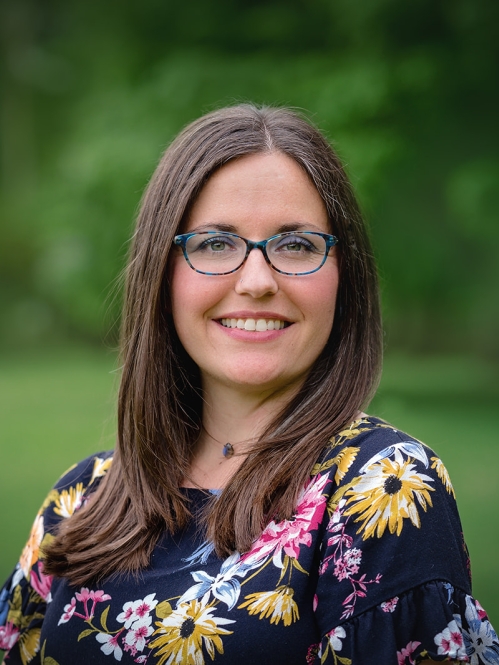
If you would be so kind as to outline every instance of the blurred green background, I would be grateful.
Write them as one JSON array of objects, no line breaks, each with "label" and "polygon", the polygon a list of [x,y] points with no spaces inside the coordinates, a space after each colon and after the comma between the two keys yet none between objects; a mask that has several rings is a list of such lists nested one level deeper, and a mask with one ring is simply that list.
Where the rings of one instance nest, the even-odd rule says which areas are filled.
[{"label": "blurred green background", "polygon": [[4,577],[15,562],[37,508],[54,479],[70,464],[89,453],[113,446],[116,334],[120,300],[113,285],[123,265],[137,204],[162,150],[181,127],[208,110],[242,100],[305,108],[333,142],[345,162],[368,219],[381,271],[388,360],[381,389],[370,409],[432,445],[445,460],[454,482],[473,561],[475,593],[499,626],[499,443],[497,434],[499,301],[498,292],[499,134],[497,126],[499,51],[499,4],[486,0],[359,0],[193,0],[181,4],[166,0],[72,0],[0,0],[1,61],[0,80],[0,456],[3,481],[0,487],[0,578]]}]

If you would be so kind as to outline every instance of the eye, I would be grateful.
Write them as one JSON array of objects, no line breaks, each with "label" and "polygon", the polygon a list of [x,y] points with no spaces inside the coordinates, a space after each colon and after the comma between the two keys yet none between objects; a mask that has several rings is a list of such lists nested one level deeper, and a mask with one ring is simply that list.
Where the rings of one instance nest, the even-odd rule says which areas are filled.
[{"label": "eye", "polygon": [[200,237],[196,238],[198,241],[193,250],[207,253],[222,253],[236,250],[237,248],[233,238],[227,235],[216,235],[202,238]]},{"label": "eye", "polygon": [[296,253],[300,252],[305,253],[318,251],[317,246],[312,241],[313,236],[309,236],[296,234],[289,234],[291,235],[282,236],[276,240],[273,250],[277,252],[281,252]]}]

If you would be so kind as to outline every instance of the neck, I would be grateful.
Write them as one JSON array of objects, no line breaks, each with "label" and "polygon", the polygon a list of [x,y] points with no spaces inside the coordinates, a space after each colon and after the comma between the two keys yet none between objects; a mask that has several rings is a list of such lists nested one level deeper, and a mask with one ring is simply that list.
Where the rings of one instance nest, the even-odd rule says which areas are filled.
[{"label": "neck", "polygon": [[[203,425],[193,458],[189,475],[185,482],[186,486],[198,486],[213,489],[222,488],[243,462],[255,443],[266,428],[294,395],[290,391],[283,393],[270,392],[266,394],[240,393],[219,384],[217,385],[203,385]],[[228,443],[232,445],[234,455],[223,456],[223,446]]]},{"label": "neck", "polygon": [[296,391],[259,393],[237,392],[224,386],[207,386],[204,390],[203,425],[206,431],[217,441],[224,443],[229,442],[233,445],[244,444],[247,453],[251,446],[251,442],[255,441],[290,400]]}]

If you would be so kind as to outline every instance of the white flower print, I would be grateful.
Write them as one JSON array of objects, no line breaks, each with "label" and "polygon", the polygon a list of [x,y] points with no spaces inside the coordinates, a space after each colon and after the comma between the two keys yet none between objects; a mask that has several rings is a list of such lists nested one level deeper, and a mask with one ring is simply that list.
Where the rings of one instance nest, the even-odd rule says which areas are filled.
[{"label": "white flower print", "polygon": [[58,625],[60,625],[69,621],[75,612],[76,608],[76,601],[75,597],[72,597],[70,603],[65,605],[63,614],[59,620]]},{"label": "white flower print", "polygon": [[73,515],[75,511],[81,507],[84,491],[83,483],[77,483],[77,485],[66,490],[62,490],[55,503],[54,512],[64,518],[67,518]]},{"label": "white flower print", "polygon": [[133,623],[125,638],[125,642],[129,647],[134,647],[135,652],[143,650],[146,644],[146,638],[153,634],[152,619],[150,615],[146,615]]},{"label": "white flower print", "polygon": [[[469,658],[470,665],[499,665],[499,642],[498,637],[489,621],[486,617],[481,618],[474,601],[472,597],[467,595],[466,602],[465,618],[468,624],[468,631],[463,629],[464,640],[466,647],[466,652]],[[455,615],[455,619],[460,621],[459,615]]]},{"label": "white flower print", "polygon": [[434,637],[434,641],[438,648],[438,654],[447,656],[454,659],[460,658],[466,656],[466,650],[464,644],[464,639],[460,629],[455,620],[452,620],[443,631]]},{"label": "white flower print", "polygon": [[107,634],[103,633],[98,633],[96,636],[96,640],[102,644],[101,649],[105,655],[114,655],[115,660],[121,661],[123,655],[123,651],[119,645],[118,640],[120,633],[112,635]]},{"label": "white flower print", "polygon": [[396,608],[399,599],[396,595],[395,597],[387,601],[381,603],[381,608],[385,613],[389,613],[393,612]]},{"label": "white flower print", "polygon": [[334,652],[342,650],[342,639],[346,638],[346,633],[344,627],[338,626],[329,632],[327,635],[329,642]]},{"label": "white flower print", "polygon": [[191,566],[197,564],[205,565],[214,549],[214,544],[209,541],[204,541],[201,545],[197,547],[195,551],[188,557],[181,559],[187,563],[186,568]]},{"label": "white flower print", "polygon": [[208,602],[208,595],[211,592],[215,598],[226,604],[229,610],[233,608],[237,602],[240,594],[240,582],[234,576],[244,577],[248,571],[260,565],[260,561],[249,563],[241,562],[240,554],[237,551],[222,563],[219,574],[215,577],[211,576],[203,571],[196,571],[191,573],[192,577],[197,583],[188,589],[177,602],[177,606],[195,599],[200,599],[206,596],[203,602]]},{"label": "white flower print", "polygon": [[149,615],[150,612],[155,608],[159,601],[154,600],[156,594],[154,593],[146,596],[145,598],[127,602],[123,606],[123,611],[116,618],[118,622],[123,623],[126,629],[130,629],[135,622]]}]

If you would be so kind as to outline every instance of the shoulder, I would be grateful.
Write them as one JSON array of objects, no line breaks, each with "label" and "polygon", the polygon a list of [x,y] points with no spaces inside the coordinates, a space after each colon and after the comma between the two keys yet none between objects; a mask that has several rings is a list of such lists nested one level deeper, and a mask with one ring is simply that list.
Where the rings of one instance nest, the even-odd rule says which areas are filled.
[{"label": "shoulder", "polygon": [[62,474],[57,481],[53,489],[59,492],[63,492],[69,488],[79,485],[86,489],[97,483],[100,478],[106,474],[112,463],[113,451],[104,451],[90,456],[73,465]]},{"label": "shoulder", "polygon": [[[316,479],[328,476],[327,515],[323,524],[324,532],[322,573],[333,566],[331,581],[338,582],[339,559],[353,548],[357,557],[362,559],[362,571],[374,580],[384,580],[378,587],[381,598],[385,600],[427,582],[441,580],[450,583],[466,592],[470,592],[469,563],[451,481],[441,460],[429,447],[380,419],[368,417],[358,421],[333,437],[312,472]],[[356,609],[366,609],[366,604],[358,602]],[[375,600],[379,593],[371,593],[371,600]]]},{"label": "shoulder", "polygon": [[[313,474],[339,464],[345,473],[351,469],[361,468],[375,462],[374,458],[380,455],[386,456],[398,450],[410,452],[426,464],[430,456],[436,455],[429,447],[414,437],[404,432],[387,422],[377,417],[367,416],[355,421],[330,438],[313,470]],[[348,462],[339,463],[347,457]]]},{"label": "shoulder", "polygon": [[52,534],[59,522],[69,517],[77,511],[86,500],[89,494],[96,489],[101,478],[106,474],[112,463],[112,452],[108,451],[90,456],[69,468],[57,481],[44,500],[36,516],[26,545],[21,556],[21,568],[29,581],[31,569],[38,559],[40,549],[43,549],[43,544],[52,538]]},{"label": "shoulder", "polygon": [[419,551],[426,549],[430,552],[439,547],[444,551],[448,550],[450,541],[455,548],[464,552],[461,524],[457,509],[454,490],[448,473],[442,461],[432,449],[416,439],[378,418],[367,417],[355,422],[332,438],[312,472],[316,477],[327,475],[330,482],[328,507],[330,514],[335,511],[340,512],[363,541],[379,541],[399,547],[403,542],[407,548],[417,547]]},{"label": "shoulder", "polygon": [[45,532],[51,532],[60,520],[70,517],[85,503],[89,495],[96,490],[102,478],[112,466],[112,450],[92,455],[75,464],[62,474],[46,498],[38,514],[38,519],[43,519]]},{"label": "shoulder", "polygon": [[[53,539],[53,533],[59,523],[73,514],[84,502],[110,467],[112,462],[112,452],[104,452],[89,457],[74,465],[63,474],[49,492],[36,515],[29,536],[18,563],[0,591],[0,649],[15,650],[21,644],[23,654],[22,663],[31,660],[37,652],[40,632],[47,604],[51,599],[52,576],[45,574],[43,564],[43,548]],[[13,662],[18,662],[11,652]]]},{"label": "shoulder", "polygon": [[356,654],[363,663],[358,645],[369,643],[377,662],[420,662],[419,658],[466,660],[466,654],[482,653],[481,636],[487,635],[492,660],[474,658],[473,663],[498,662],[499,642],[483,611],[471,595],[469,564],[453,488],[445,467],[437,454],[422,442],[379,419],[368,417],[357,421],[331,438],[312,471],[312,485],[325,485],[323,495],[326,505],[315,599],[316,617],[324,640],[318,646],[317,663],[354,662]]},{"label": "shoulder", "polygon": [[455,494],[447,471],[441,459],[432,449],[417,439],[379,418],[367,416],[354,422],[331,438],[313,468],[312,476],[327,473],[332,482],[332,489],[338,498],[358,486],[365,487],[361,480],[368,478],[372,481],[376,478],[386,483],[386,491],[395,493],[409,483],[411,490],[420,490],[424,492],[433,492],[441,489],[454,499]]},{"label": "shoulder", "polygon": [[41,506],[34,520],[28,540],[21,555],[19,567],[27,581],[31,580],[33,568],[38,564],[39,558],[44,545],[50,541],[57,526],[61,521],[71,516],[83,503],[102,477],[108,470],[112,462],[112,453],[108,452],[91,456],[72,466],[60,477],[48,494]]}]

